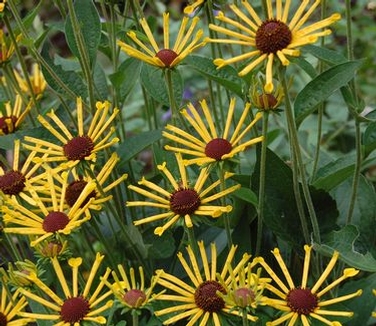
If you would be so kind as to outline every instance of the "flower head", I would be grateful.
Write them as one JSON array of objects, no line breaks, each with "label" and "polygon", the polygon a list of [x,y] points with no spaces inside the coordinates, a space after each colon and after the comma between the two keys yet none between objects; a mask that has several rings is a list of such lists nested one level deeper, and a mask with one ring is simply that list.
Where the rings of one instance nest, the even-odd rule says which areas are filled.
[{"label": "flower head", "polygon": [[[32,318],[17,317],[21,313],[27,304],[25,297],[20,295],[20,293],[17,289],[13,294],[8,293],[8,290],[5,285],[5,280],[1,280],[2,286],[0,296],[0,325],[13,326],[21,326],[28,325],[36,320]],[[8,300],[7,298],[11,298]]]},{"label": "flower head", "polygon": [[118,270],[122,279],[120,279],[115,271],[112,271],[112,275],[115,281],[113,284],[108,284],[109,287],[121,304],[125,306],[129,309],[141,309],[147,305],[158,297],[155,293],[153,296],[153,289],[156,284],[157,276],[152,277],[150,287],[145,288],[145,280],[143,268],[140,265],[139,270],[139,282],[136,281],[135,272],[134,268],[130,268],[128,277],[123,265],[118,265]]},{"label": "flower head", "polygon": [[276,90],[275,88],[271,93],[266,93],[262,88],[259,81],[256,81],[252,84],[255,85],[251,88],[249,96],[254,106],[261,111],[270,111],[277,112],[279,111],[279,107],[284,97],[283,89],[279,84]]},{"label": "flower head", "polygon": [[[217,273],[217,250],[216,246],[213,242],[210,247],[211,258],[210,265],[205,249],[204,244],[201,240],[198,244],[201,262],[199,262],[191,246],[187,246],[187,252],[189,257],[190,263],[184,258],[182,252],[178,253],[178,258],[189,278],[190,282],[186,283],[179,278],[162,270],[157,272],[158,278],[157,283],[165,288],[167,292],[160,295],[157,299],[171,302],[170,307],[161,310],[155,311],[155,316],[161,316],[169,314],[175,314],[163,322],[164,325],[168,325],[184,319],[190,319],[186,324],[188,326],[196,325],[199,320],[202,326],[207,325],[211,321],[216,326],[221,326],[218,314],[225,313],[234,314],[233,307],[228,305],[218,293],[221,292],[225,294],[226,290],[219,280],[217,275],[228,285],[231,281],[231,276],[228,275],[228,266],[233,263],[234,256],[236,251],[237,246],[232,246],[229,252],[222,271]],[[249,260],[250,255],[244,254],[241,260],[233,269],[235,273]],[[249,320],[255,321],[257,318],[247,314]],[[199,271],[202,262],[203,274]]]},{"label": "flower head", "polygon": [[266,262],[261,257],[254,260],[261,265],[274,281],[278,287],[271,284],[266,284],[266,288],[279,298],[268,298],[265,300],[266,304],[275,308],[283,312],[282,316],[271,322],[266,324],[271,326],[279,325],[289,320],[289,325],[293,326],[299,318],[303,325],[310,325],[310,317],[328,325],[341,325],[337,322],[333,322],[327,319],[326,316],[336,316],[351,317],[354,313],[343,311],[325,310],[328,306],[336,303],[351,299],[357,296],[361,295],[362,291],[360,290],[350,294],[330,299],[323,298],[329,291],[346,279],[357,275],[359,271],[353,268],[348,268],[344,269],[342,276],[321,289],[320,288],[327,279],[338,259],[339,253],[335,252],[324,271],[314,285],[310,286],[308,284],[310,260],[312,247],[307,245],[304,248],[305,254],[301,285],[295,287],[295,285],[278,249],[274,249],[272,252],[280,267],[287,282],[287,286],[282,281]]},{"label": "flower head", "polygon": [[57,236],[61,234],[68,234],[85,222],[91,218],[88,208],[93,200],[92,198],[83,205],[87,197],[95,188],[95,182],[91,182],[87,184],[76,202],[72,207],[67,208],[65,202],[65,197],[61,196],[59,199],[56,195],[56,190],[53,182],[51,170],[48,170],[47,175],[49,195],[48,200],[42,197],[29,185],[27,179],[25,182],[29,189],[34,206],[29,206],[20,204],[12,198],[8,199],[7,204],[2,206],[2,210],[4,214],[3,218],[5,225],[4,232],[34,236],[36,238],[29,243],[32,247],[44,240],[53,236]]},{"label": "flower head", "polygon": [[257,113],[254,120],[244,126],[244,120],[248,117],[251,104],[247,103],[237,124],[232,134],[230,130],[235,109],[235,100],[233,97],[230,103],[225,126],[222,135],[217,131],[208,106],[205,100],[200,102],[203,113],[206,119],[206,125],[196,109],[192,104],[188,104],[189,113],[186,109],[181,111],[182,114],[198,134],[198,137],[172,125],[167,125],[165,130],[163,136],[183,146],[182,148],[166,145],[165,149],[184,154],[194,156],[195,158],[185,160],[184,164],[188,165],[193,164],[197,164],[201,165],[211,163],[228,159],[243,151],[248,147],[263,140],[262,136],[254,138],[241,142],[247,135],[249,131],[262,116],[262,113]]},{"label": "flower head", "polygon": [[31,91],[37,97],[42,95],[47,85],[46,80],[45,80],[43,75],[38,64],[34,63],[32,66],[32,71],[31,76],[29,76],[30,83],[31,85],[31,90],[29,87],[27,80],[22,76],[20,74],[17,70],[13,70],[18,84],[21,90],[22,91],[26,94],[30,95]]},{"label": "flower head", "polygon": [[309,0],[301,1],[299,6],[291,17],[289,17],[290,12],[291,0],[286,0],[283,6],[282,0],[277,0],[274,8],[271,0],[266,0],[267,8],[267,20],[262,20],[251,5],[248,0],[241,0],[241,3],[247,13],[242,12],[236,5],[230,5],[231,10],[237,16],[238,20],[231,19],[221,12],[215,18],[233,28],[228,28],[211,24],[209,27],[213,30],[231,37],[231,39],[207,39],[211,42],[236,44],[251,48],[249,51],[228,59],[217,58],[213,62],[220,68],[229,64],[249,59],[253,59],[239,73],[240,77],[247,74],[264,61],[266,62],[266,79],[265,90],[268,94],[273,91],[273,65],[274,59],[278,58],[282,65],[287,66],[289,63],[288,56],[296,57],[300,55],[299,47],[316,42],[320,36],[330,35],[331,31],[325,28],[342,18],[337,13],[327,18],[314,23],[303,26],[307,21],[321,1],[315,0],[311,5]]},{"label": "flower head", "polygon": [[31,101],[23,110],[23,103],[21,98],[18,93],[15,98],[15,102],[12,106],[10,102],[6,102],[4,106],[5,112],[0,111],[0,136],[9,134],[15,132],[19,127],[29,112],[31,108]]},{"label": "flower head", "polygon": [[119,109],[114,109],[113,113],[109,115],[110,106],[110,102],[97,102],[95,113],[86,131],[85,129],[82,98],[77,98],[77,118],[78,132],[75,136],[59,117],[52,111],[46,115],[57,125],[57,128],[42,116],[38,116],[39,122],[51,133],[56,137],[58,141],[48,141],[28,136],[25,137],[25,141],[34,145],[24,143],[24,147],[30,150],[48,154],[48,158],[43,159],[43,162],[65,162],[64,167],[69,168],[73,167],[83,160],[95,161],[96,157],[96,153],[118,142],[119,138],[111,137],[115,131],[115,127],[111,127],[107,134],[105,133],[108,128],[117,115]]},{"label": "flower head", "polygon": [[117,41],[122,50],[130,56],[141,60],[151,65],[163,68],[172,68],[179,64],[188,55],[197,48],[203,45],[203,42],[199,43],[203,34],[203,30],[199,29],[193,37],[199,18],[196,17],[192,19],[189,28],[187,28],[190,18],[185,16],[182,21],[173,48],[170,47],[170,32],[169,13],[163,13],[163,47],[159,47],[145,18],[140,19],[140,23],[148,41],[144,44],[137,36],[137,34],[133,31],[126,33],[141,50],[133,47],[121,41]]},{"label": "flower head", "polygon": [[[165,175],[174,190],[168,191],[156,184],[143,178],[139,183],[142,187],[130,185],[130,189],[146,197],[151,199],[151,201],[128,201],[126,206],[142,206],[160,208],[165,212],[140,219],[134,222],[135,226],[160,220],[165,220],[166,222],[163,226],[155,228],[154,234],[162,235],[164,231],[184,218],[185,227],[193,227],[192,216],[208,216],[213,218],[217,218],[223,214],[232,211],[232,206],[212,205],[212,202],[231,193],[240,187],[240,185],[235,185],[211,195],[208,194],[220,184],[220,180],[214,182],[204,190],[203,187],[209,176],[209,172],[208,168],[202,168],[193,188],[188,181],[187,172],[182,159],[178,153],[176,157],[180,173],[180,181],[175,179],[164,163],[162,165],[158,165],[158,169]],[[225,180],[232,176],[229,172],[224,175]]]},{"label": "flower head", "polygon": [[45,314],[34,312],[22,313],[22,316],[31,317],[37,319],[54,321],[57,326],[79,325],[83,322],[87,321],[99,324],[106,324],[106,318],[100,315],[112,306],[113,300],[105,300],[111,295],[111,291],[102,292],[104,285],[111,271],[108,267],[105,273],[100,279],[95,291],[91,291],[92,286],[96,281],[96,276],[103,259],[103,255],[97,254],[88,276],[84,284],[79,282],[80,278],[78,272],[82,261],[81,257],[68,259],[68,263],[72,272],[72,284],[69,286],[58,258],[54,257],[51,260],[56,277],[60,284],[62,292],[57,289],[52,289],[45,284],[35,273],[30,274],[28,277],[33,284],[45,295],[40,295],[21,287],[20,292],[30,300],[35,301],[44,306],[50,312]]},{"label": "flower head", "polygon": [[15,139],[14,144],[12,162],[11,167],[6,170],[0,166],[0,192],[7,197],[15,197],[19,196],[27,201],[30,201],[29,190],[29,185],[35,190],[40,190],[40,184],[38,180],[41,178],[41,174],[37,173],[39,168],[42,164],[38,163],[31,165],[36,153],[35,151],[31,152],[23,162],[22,167],[21,165],[22,159],[20,155],[20,141]]},{"label": "flower head", "polygon": [[[9,60],[13,54],[15,50],[14,44],[11,42],[10,38],[7,37],[2,28],[0,28],[0,65],[5,62]],[[5,5],[6,0],[2,0],[2,4],[0,1],[0,12],[4,11]],[[21,37],[20,33],[16,38],[16,42],[20,41]]]}]

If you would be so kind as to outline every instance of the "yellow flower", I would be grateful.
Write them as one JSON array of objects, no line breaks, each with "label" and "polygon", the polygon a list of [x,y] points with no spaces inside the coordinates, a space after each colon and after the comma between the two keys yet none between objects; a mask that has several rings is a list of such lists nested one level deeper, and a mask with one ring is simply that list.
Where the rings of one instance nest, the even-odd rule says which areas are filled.
[{"label": "yellow flower", "polygon": [[[157,271],[158,278],[157,283],[165,288],[169,292],[161,294],[157,299],[171,302],[170,307],[155,312],[156,317],[170,314],[174,315],[163,322],[164,325],[168,325],[184,319],[189,319],[186,326],[192,326],[199,322],[200,326],[210,325],[221,326],[220,320],[218,315],[221,313],[228,313],[238,315],[217,293],[218,292],[224,293],[225,289],[218,280],[217,273],[217,250],[216,246],[213,242],[210,247],[211,257],[211,263],[209,264],[203,241],[199,241],[198,244],[202,265],[200,263],[191,247],[187,247],[190,265],[180,252],[178,258],[190,281],[188,284],[177,277],[162,270]],[[222,269],[219,275],[221,280],[225,280],[226,285],[231,282],[231,276],[229,274],[228,266],[232,264],[237,247],[232,245]],[[246,264],[251,256],[245,253],[242,258],[233,270],[235,273]],[[249,320],[254,321],[258,318],[247,314]],[[203,275],[200,271],[200,265],[203,269]]]},{"label": "yellow flower", "polygon": [[31,282],[27,279],[27,275],[31,273],[36,273],[37,271],[37,266],[31,261],[27,259],[23,260],[25,261],[17,261],[13,263],[9,262],[8,264],[7,275],[7,283],[9,283],[17,287],[27,287],[31,285]]},{"label": "yellow flower", "polygon": [[20,88],[23,92],[30,95],[31,92],[38,97],[42,95],[47,85],[47,84],[42,73],[38,64],[34,63],[32,66],[32,72],[30,77],[29,78],[31,85],[31,91],[30,89],[27,80],[23,77],[21,76],[17,70],[14,70],[15,77]]},{"label": "yellow flower", "polygon": [[263,87],[259,81],[255,80],[251,88],[249,96],[254,106],[261,111],[274,111],[279,112],[278,106],[279,107],[284,97],[283,89],[279,83],[277,88],[270,93],[266,93],[263,89]]},{"label": "yellow flower", "polygon": [[15,132],[23,121],[29,112],[31,108],[31,102],[29,102],[27,106],[23,109],[23,103],[21,97],[17,93],[13,107],[9,101],[5,103],[5,115],[0,109],[0,136],[9,134]]},{"label": "yellow flower", "polygon": [[188,110],[184,109],[181,113],[198,134],[199,138],[190,133],[171,125],[167,125],[165,130],[163,136],[183,146],[183,148],[166,145],[165,149],[184,154],[195,156],[195,158],[184,160],[184,165],[197,164],[202,165],[232,158],[235,155],[243,151],[248,147],[263,140],[262,136],[247,140],[243,143],[239,143],[246,137],[249,131],[262,116],[261,112],[257,113],[255,119],[249,123],[242,129],[245,120],[249,115],[250,103],[246,103],[245,107],[239,120],[232,134],[230,130],[235,109],[235,99],[231,98],[225,126],[220,137],[212,118],[211,113],[205,100],[200,102],[203,113],[206,119],[206,125],[198,112],[192,104],[188,104]]},{"label": "yellow flower", "polygon": [[272,326],[279,325],[289,320],[288,325],[294,326],[299,318],[304,326],[310,326],[310,318],[313,318],[327,325],[342,325],[338,322],[329,320],[324,316],[334,316],[351,317],[354,313],[343,311],[326,310],[326,307],[336,303],[345,301],[361,295],[363,290],[359,290],[353,293],[335,298],[324,300],[323,296],[343,281],[348,278],[356,276],[359,271],[353,268],[347,268],[343,270],[343,275],[320,290],[323,283],[327,280],[328,276],[334,267],[339,257],[339,253],[335,252],[322,274],[312,287],[308,286],[308,282],[310,261],[312,246],[304,245],[305,255],[301,285],[296,287],[277,247],[272,252],[276,259],[287,282],[286,286],[277,275],[261,257],[255,259],[266,271],[278,286],[279,288],[267,283],[265,287],[279,298],[266,298],[266,304],[275,308],[283,312],[283,315],[275,320],[266,324]]},{"label": "yellow flower", "polygon": [[114,304],[112,300],[105,300],[111,295],[111,291],[102,291],[111,270],[107,268],[105,273],[101,278],[94,292],[90,291],[93,284],[97,284],[95,278],[104,256],[97,253],[95,261],[92,266],[88,277],[85,281],[83,285],[79,276],[79,268],[82,263],[82,257],[68,259],[68,263],[72,271],[72,284],[69,286],[58,258],[54,257],[51,260],[56,276],[55,280],[59,281],[62,292],[57,289],[51,289],[34,273],[30,274],[28,277],[40,291],[39,293],[46,294],[42,296],[24,288],[20,288],[20,292],[30,300],[37,302],[52,313],[25,312],[20,315],[34,318],[38,320],[47,320],[54,321],[53,326],[63,326],[80,325],[87,321],[99,324],[106,324],[106,318],[100,315]]},{"label": "yellow flower", "polygon": [[111,138],[116,129],[112,126],[106,135],[105,132],[116,117],[118,113],[118,109],[114,109],[113,113],[109,115],[110,103],[106,101],[96,103],[96,111],[88,127],[84,123],[83,104],[81,98],[77,98],[77,116],[78,134],[74,135],[60,118],[52,111],[46,115],[56,124],[58,128],[56,128],[43,117],[39,114],[38,120],[52,135],[56,137],[58,141],[48,141],[28,136],[25,136],[25,141],[33,144],[24,144],[24,147],[30,150],[48,154],[48,157],[43,159],[43,162],[63,162],[64,168],[71,168],[78,164],[81,160],[95,161],[96,157],[96,153],[120,141],[115,137]]},{"label": "yellow flower", "polygon": [[[44,187],[40,183],[41,174],[38,174],[38,168],[42,164],[38,163],[31,165],[36,153],[35,151],[31,152],[23,161],[20,150],[20,141],[15,139],[14,145],[11,168],[4,170],[0,165],[0,193],[5,197],[16,197],[18,196],[29,202],[30,202],[29,190],[28,186],[31,186],[35,190],[40,190],[40,187]],[[27,180],[29,184],[25,184]]]},{"label": "yellow flower", "polygon": [[97,164],[93,164],[88,167],[89,170],[84,169],[79,174],[76,169],[72,169],[68,172],[64,171],[60,173],[61,168],[55,168],[53,176],[59,184],[57,187],[57,196],[65,196],[65,201],[71,208],[75,203],[88,183],[95,182],[96,188],[87,196],[86,200],[93,199],[88,209],[93,210],[100,210],[102,204],[112,199],[112,195],[108,194],[113,188],[117,186],[127,178],[127,174],[122,175],[112,182],[108,183],[108,181],[119,159],[117,154],[113,153],[103,166],[101,167],[100,171],[97,171]]},{"label": "yellow flower", "polygon": [[[138,183],[146,188],[130,185],[128,188],[146,197],[151,199],[151,201],[128,201],[126,206],[143,206],[155,208],[162,208],[165,212],[140,219],[134,222],[135,226],[160,220],[167,221],[164,225],[155,229],[154,233],[161,236],[167,229],[184,218],[184,225],[189,228],[193,227],[192,216],[208,216],[216,219],[224,213],[229,213],[232,209],[232,205],[223,206],[211,205],[212,202],[231,193],[240,187],[240,185],[235,185],[211,195],[208,194],[220,185],[220,180],[214,182],[204,190],[203,187],[209,176],[209,172],[208,168],[202,168],[194,186],[190,186],[188,180],[187,172],[180,154],[176,154],[176,157],[180,173],[180,180],[177,182],[166,166],[166,163],[156,166],[167,178],[174,190],[168,191],[156,184],[143,178]],[[225,180],[233,175],[227,172],[224,177]]]},{"label": "yellow flower", "polygon": [[236,44],[246,47],[250,50],[228,59],[219,58],[214,60],[215,65],[219,68],[230,64],[249,59],[251,60],[239,73],[240,77],[246,75],[263,62],[266,62],[266,83],[264,87],[266,92],[269,93],[273,91],[273,62],[277,57],[281,64],[285,66],[289,65],[288,55],[295,57],[300,56],[299,47],[309,44],[315,43],[319,37],[328,35],[332,32],[325,28],[342,18],[337,12],[330,17],[303,27],[321,1],[315,0],[311,5],[309,0],[300,1],[300,4],[290,19],[289,17],[291,0],[286,0],[284,4],[282,0],[277,0],[274,8],[271,0],[266,0],[267,8],[267,20],[262,20],[251,5],[247,0],[241,0],[241,4],[246,9],[246,14],[239,9],[236,5],[230,5],[231,9],[239,20],[237,20],[227,17],[221,11],[216,18],[230,27],[228,28],[211,24],[208,26],[215,31],[227,35],[231,39],[219,39],[207,38],[208,41],[213,42],[231,44]]},{"label": "yellow flower", "polygon": [[5,225],[4,232],[18,234],[29,235],[36,238],[29,243],[32,247],[44,240],[53,236],[57,236],[61,234],[69,234],[83,223],[90,219],[90,213],[88,209],[93,199],[86,200],[89,195],[96,187],[95,182],[88,183],[74,205],[67,209],[65,202],[65,195],[57,199],[55,186],[53,182],[51,170],[47,170],[47,175],[48,193],[49,197],[42,197],[29,185],[27,179],[25,182],[31,194],[31,198],[34,202],[34,206],[28,206],[20,204],[12,198],[8,199],[6,204],[1,207],[4,215],[3,220]]},{"label": "yellow flower", "polygon": [[[2,279],[2,287],[0,301],[0,325],[13,326],[21,326],[28,325],[36,320],[32,318],[18,318],[18,316],[23,310],[27,304],[25,296],[20,296],[20,292],[17,290],[12,294],[8,293],[7,289],[4,284],[6,282]],[[10,298],[9,300],[6,298]]]},{"label": "yellow flower", "polygon": [[115,296],[119,301],[123,305],[130,309],[141,309],[157,298],[159,294],[153,294],[153,290],[156,284],[157,279],[156,275],[152,277],[150,283],[150,287],[146,289],[145,286],[145,280],[143,268],[140,265],[139,270],[139,278],[140,282],[136,282],[135,272],[133,268],[130,268],[129,272],[130,278],[128,276],[122,265],[118,265],[118,269],[121,277],[120,279],[115,271],[112,271],[112,275],[115,281],[113,284],[107,284]]},{"label": "yellow flower", "polygon": [[[0,28],[0,47],[1,45],[0,52],[0,65],[5,62],[9,60],[13,54],[15,50],[14,44],[11,41],[8,37],[6,37],[2,28]],[[0,12],[2,12],[5,6],[5,0],[3,0],[3,3],[0,3]],[[19,42],[21,38],[21,34],[19,34],[16,38],[16,42]]]},{"label": "yellow flower", "polygon": [[189,27],[187,28],[190,18],[188,17],[183,17],[173,48],[170,48],[169,13],[163,13],[163,48],[159,47],[145,18],[140,19],[140,23],[148,41],[144,44],[137,36],[137,34],[133,31],[126,33],[141,50],[139,50],[119,40],[118,44],[124,52],[131,56],[143,61],[151,65],[163,68],[171,68],[177,65],[195,49],[203,45],[203,42],[199,43],[203,34],[203,30],[199,29],[193,38],[192,37],[199,19],[198,17],[193,18]]}]

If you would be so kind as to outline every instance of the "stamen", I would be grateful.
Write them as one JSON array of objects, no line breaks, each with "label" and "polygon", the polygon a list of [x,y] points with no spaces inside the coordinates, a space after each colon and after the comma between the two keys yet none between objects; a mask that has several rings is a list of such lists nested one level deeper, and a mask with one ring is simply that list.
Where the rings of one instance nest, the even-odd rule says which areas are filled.
[{"label": "stamen", "polygon": [[64,229],[69,222],[69,218],[65,213],[57,211],[53,211],[48,214],[45,218],[42,225],[44,231],[47,232],[56,232],[60,230]]},{"label": "stamen", "polygon": [[232,145],[231,144],[228,140],[221,138],[217,138],[213,139],[207,144],[205,148],[205,152],[206,156],[214,159],[218,161],[220,161],[223,155],[230,153],[232,149]]},{"label": "stamen", "polygon": [[316,295],[312,293],[310,289],[306,288],[305,289],[297,288],[293,289],[288,293],[286,298],[287,304],[293,312],[297,312],[300,316],[301,314],[308,315],[313,312],[318,305],[318,299]]},{"label": "stamen", "polygon": [[201,201],[199,196],[197,192],[193,189],[184,188],[180,188],[171,194],[170,201],[170,207],[173,212],[180,215],[193,214],[197,210],[200,205]]},{"label": "stamen", "polygon": [[67,158],[69,160],[82,160],[86,157],[89,156],[94,148],[94,146],[93,142],[91,138],[87,136],[77,136],[68,141],[63,147],[64,154]]},{"label": "stamen", "polygon": [[256,33],[256,46],[258,50],[265,54],[276,53],[281,50],[285,49],[292,41],[292,34],[288,26],[284,23],[276,19],[269,19],[271,20],[264,21],[259,28]]},{"label": "stamen", "polygon": [[178,54],[172,50],[170,49],[161,49],[156,55],[163,63],[165,66],[165,67],[169,68],[172,63],[178,56]]},{"label": "stamen", "polygon": [[63,303],[60,313],[62,321],[66,323],[70,323],[72,325],[76,323],[78,323],[87,315],[90,310],[90,308],[89,304],[87,300],[80,296],[79,297],[75,297],[69,298]]},{"label": "stamen", "polygon": [[26,180],[25,176],[21,173],[17,171],[12,170],[7,172],[4,175],[0,176],[0,189],[4,194],[9,195],[16,195],[20,193],[24,189]]},{"label": "stamen", "polygon": [[217,313],[221,311],[225,307],[225,303],[223,299],[216,294],[217,290],[225,294],[227,293],[221,284],[215,281],[205,281],[204,283],[200,284],[196,291],[194,295],[195,302],[197,306],[203,310],[203,311],[211,313],[215,312]]}]

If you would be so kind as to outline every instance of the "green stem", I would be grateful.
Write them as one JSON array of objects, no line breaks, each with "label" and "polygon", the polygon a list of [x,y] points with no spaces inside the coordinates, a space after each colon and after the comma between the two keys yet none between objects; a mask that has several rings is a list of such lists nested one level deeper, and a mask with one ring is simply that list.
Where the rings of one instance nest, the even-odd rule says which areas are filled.
[{"label": "green stem", "polygon": [[242,324],[243,326],[247,326],[249,325],[248,322],[247,313],[245,309],[242,309],[241,313],[242,315]]},{"label": "green stem", "polygon": [[300,146],[297,133],[295,120],[290,98],[288,87],[283,68],[281,66],[279,70],[279,78],[282,85],[285,97],[286,116],[288,128],[290,144],[292,151],[292,158],[294,191],[301,221],[305,243],[311,243],[306,218],[304,212],[304,207],[302,201],[298,199],[301,198],[300,193],[299,178],[301,183],[301,184],[313,232],[314,242],[321,243],[320,232],[318,223],[315,211],[309,189],[305,174],[304,166],[302,160]]},{"label": "green stem", "polygon": [[134,326],[138,326],[139,324],[139,317],[137,311],[134,309],[133,308],[131,315],[132,313],[132,325]]},{"label": "green stem", "polygon": [[266,163],[267,141],[268,124],[269,112],[265,111],[263,115],[263,121],[262,130],[263,140],[261,143],[260,171],[259,187],[258,208],[258,221],[257,230],[256,247],[255,254],[257,257],[260,253],[262,241],[263,229],[264,212],[265,198],[265,187]]},{"label": "green stem", "polygon": [[185,227],[185,230],[187,234],[188,240],[188,242],[193,252],[196,257],[199,257],[199,250],[197,241],[194,233],[194,229],[193,227],[189,228],[190,227]]},{"label": "green stem", "polygon": [[[227,245],[230,250],[233,244],[231,232],[230,217],[228,213],[224,213],[223,217],[224,221],[224,223],[227,239]],[[220,181],[220,192],[224,191],[225,189],[225,180],[224,176],[225,174],[225,170],[223,167],[223,162],[222,160],[219,164],[219,169],[218,169]],[[221,205],[225,207],[225,199],[223,196],[221,199]]]}]

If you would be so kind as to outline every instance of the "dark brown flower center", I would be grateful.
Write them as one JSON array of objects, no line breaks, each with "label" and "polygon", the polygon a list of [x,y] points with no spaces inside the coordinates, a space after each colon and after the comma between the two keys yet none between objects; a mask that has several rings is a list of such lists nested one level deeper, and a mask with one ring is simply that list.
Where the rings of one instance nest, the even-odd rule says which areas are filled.
[{"label": "dark brown flower center", "polygon": [[205,155],[218,161],[221,160],[222,156],[231,152],[232,148],[232,146],[230,142],[225,139],[221,138],[217,138],[213,139],[206,145],[205,150]]},{"label": "dark brown flower center", "polygon": [[0,130],[2,130],[3,134],[7,134],[12,133],[15,129],[15,125],[18,119],[18,117],[11,115],[13,116],[10,116],[0,117]]},{"label": "dark brown flower center", "polygon": [[259,96],[259,101],[260,109],[265,110],[273,109],[277,105],[278,101],[273,94],[262,94],[260,95]]},{"label": "dark brown flower center", "polygon": [[124,302],[125,302],[130,306],[135,308],[139,308],[145,301],[146,300],[146,296],[144,292],[142,290],[136,289],[131,289],[131,290],[125,293],[123,297]]},{"label": "dark brown flower center", "polygon": [[194,297],[196,305],[201,309],[206,312],[212,313],[214,312],[218,313],[225,307],[225,303],[223,299],[216,294],[217,290],[225,294],[226,292],[222,285],[215,281],[206,281],[198,286],[195,292]]},{"label": "dark brown flower center", "polygon": [[45,218],[42,225],[44,231],[47,232],[56,232],[65,228],[69,222],[69,218],[65,213],[57,211],[51,211]]},{"label": "dark brown flower center", "polygon": [[288,294],[286,300],[288,305],[292,311],[299,314],[308,315],[313,312],[318,305],[318,299],[316,295],[312,293],[310,289],[306,288],[306,289],[297,288],[291,290]]},{"label": "dark brown flower center", "polygon": [[170,207],[173,212],[180,215],[193,214],[197,210],[200,205],[201,201],[199,196],[197,192],[193,189],[185,188],[180,188],[171,194],[170,201]]},{"label": "dark brown flower center", "polygon": [[[71,183],[67,186],[65,198],[68,205],[71,207],[74,205],[77,200],[87,184],[87,182],[83,180],[76,180]],[[86,198],[82,203],[80,207],[82,208],[85,204],[86,205],[90,198],[96,198],[96,193],[94,189]]]},{"label": "dark brown flower center", "polygon": [[9,195],[16,195],[20,193],[24,188],[26,179],[24,175],[21,173],[17,171],[12,170],[7,172],[4,175],[0,176],[0,190],[2,190],[4,194]]},{"label": "dark brown flower center", "polygon": [[7,318],[1,311],[0,313],[0,326],[6,326],[7,324]]},{"label": "dark brown flower center", "polygon": [[243,307],[243,308],[249,305],[253,302],[254,302],[255,296],[254,292],[251,289],[247,288],[243,287],[245,288],[239,288],[235,290],[234,294],[235,302],[239,307]]},{"label": "dark brown flower center", "polygon": [[288,26],[284,23],[276,19],[269,19],[271,20],[264,21],[258,29],[256,33],[256,45],[257,49],[266,54],[275,53],[280,50],[285,49],[291,42],[292,38],[292,34]]},{"label": "dark brown flower center", "polygon": [[64,154],[67,158],[69,160],[82,160],[86,157],[89,156],[94,148],[94,146],[93,142],[91,138],[87,136],[77,136],[68,141],[63,147]]},{"label": "dark brown flower center", "polygon": [[90,307],[88,301],[82,297],[80,296],[78,297],[74,297],[66,299],[61,307],[61,311],[60,312],[61,318],[65,323],[69,323],[72,325],[75,323],[79,323],[88,313],[90,311]]},{"label": "dark brown flower center", "polygon": [[165,67],[169,68],[172,63],[178,56],[178,54],[172,50],[170,49],[161,49],[156,55],[162,62],[165,66]]}]

